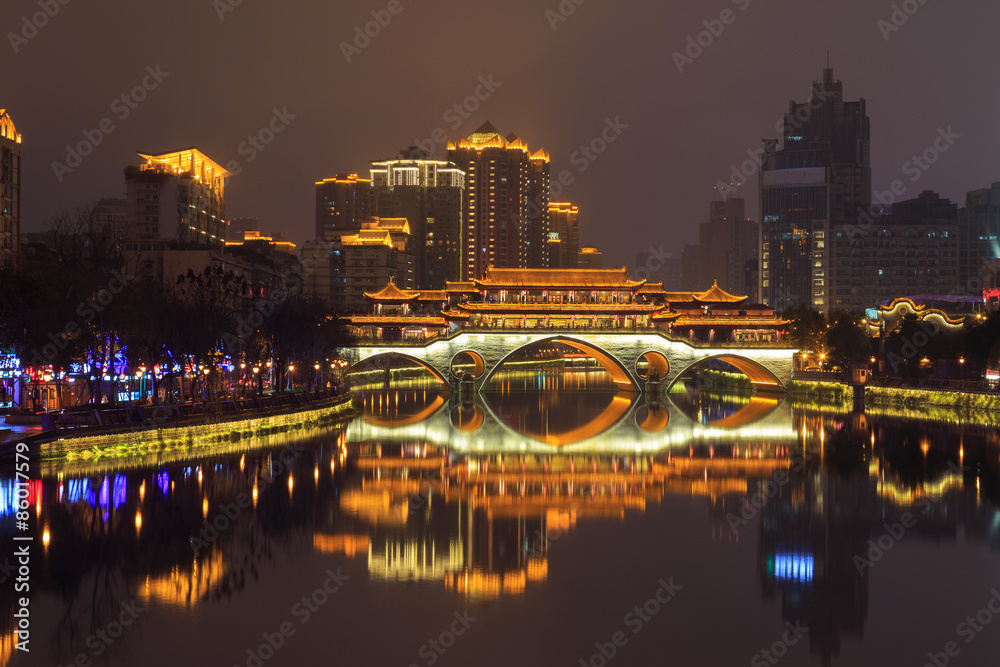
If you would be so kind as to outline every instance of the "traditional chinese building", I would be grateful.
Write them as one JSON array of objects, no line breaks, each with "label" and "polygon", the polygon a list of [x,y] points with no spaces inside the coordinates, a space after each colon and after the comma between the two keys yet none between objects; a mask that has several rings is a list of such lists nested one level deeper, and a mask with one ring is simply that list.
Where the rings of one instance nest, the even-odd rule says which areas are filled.
[{"label": "traditional chinese building", "polygon": [[666,292],[662,284],[630,279],[626,268],[602,269],[518,269],[489,267],[482,278],[466,282],[447,282],[444,290],[401,290],[391,282],[378,292],[363,295],[373,307],[370,315],[350,318],[355,334],[360,338],[392,340],[424,338],[460,328],[631,330],[658,328],[674,335],[697,341],[776,342],[788,323],[766,306],[746,303],[748,297],[730,294],[715,285],[705,292]]}]

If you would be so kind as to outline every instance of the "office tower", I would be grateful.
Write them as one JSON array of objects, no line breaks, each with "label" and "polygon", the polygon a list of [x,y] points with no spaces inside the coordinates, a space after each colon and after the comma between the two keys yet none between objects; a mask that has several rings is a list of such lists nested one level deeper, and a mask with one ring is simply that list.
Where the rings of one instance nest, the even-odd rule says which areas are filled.
[{"label": "office tower", "polygon": [[601,252],[595,247],[582,247],[577,256],[577,264],[576,268],[581,269],[603,269],[603,257]]},{"label": "office tower", "polygon": [[549,202],[549,216],[550,234],[558,235],[559,243],[549,247],[559,254],[550,253],[549,262],[549,268],[576,268],[576,259],[579,249],[578,206],[569,203],[563,202]]},{"label": "office tower", "polygon": [[744,199],[735,197],[720,201],[710,201],[710,219],[700,225],[699,286],[710,286],[715,280],[721,288],[734,294],[746,295],[745,270],[747,261],[756,257],[759,231],[756,223],[744,217]]},{"label": "office tower", "polygon": [[701,279],[701,274],[699,269],[700,253],[700,246],[695,244],[688,244],[684,246],[681,257],[682,265],[682,291],[705,291],[709,286],[703,286]]},{"label": "office tower", "polygon": [[448,143],[448,158],[466,174],[466,194],[463,209],[463,246],[462,277],[466,280],[482,278],[486,267],[515,268],[524,267],[543,268],[548,264],[547,252],[549,235],[549,155],[542,149],[532,154],[524,141],[514,135],[502,136],[491,123],[486,122],[467,138]]},{"label": "office tower", "polygon": [[870,129],[865,100],[844,102],[842,82],[834,80],[832,68],[825,68],[822,82],[814,82],[809,100],[804,103],[791,102],[784,117],[783,146],[778,150],[776,139],[765,140],[759,179],[760,201],[761,299],[776,309],[805,305],[827,312],[835,300],[830,290],[833,277],[829,242],[836,228],[856,223],[860,214],[868,210],[871,200]]},{"label": "office tower", "polygon": [[360,230],[363,222],[370,220],[372,216],[371,183],[369,179],[359,178],[357,174],[338,174],[331,178],[316,182],[316,239],[324,240],[326,234],[335,234]]},{"label": "office tower", "polygon": [[982,279],[983,264],[988,260],[1000,257],[1000,183],[994,183],[989,187],[967,192],[965,206],[959,213],[959,231],[960,245],[958,262],[959,273],[953,294],[970,294],[978,289]]},{"label": "office tower", "polygon": [[150,250],[170,242],[192,245],[224,246],[226,230],[224,190],[225,179],[231,176],[229,172],[195,148],[161,154],[138,153],[146,162],[138,167],[130,166],[125,169],[126,191],[126,231],[131,245],[141,244],[140,250]]},{"label": "office tower", "polygon": [[[443,289],[446,281],[457,281],[461,278],[462,240],[462,206],[466,175],[451,162],[425,159],[410,159],[404,158],[371,162],[371,183],[374,214],[382,218],[404,218],[409,222],[410,232],[414,236],[416,287],[422,289]],[[411,156],[416,149],[412,147],[400,155]]]},{"label": "office tower", "polygon": [[368,311],[369,305],[364,296],[365,292],[376,293],[391,280],[399,289],[415,289],[415,239],[410,233],[409,224],[405,218],[377,218],[362,224],[361,229],[351,233],[343,233],[331,246],[334,260],[332,270],[334,274],[331,298],[333,306],[342,312],[363,313]]},{"label": "office tower", "polygon": [[651,247],[637,253],[635,267],[629,272],[634,280],[645,280],[651,283],[661,283],[666,292],[678,292],[683,290],[683,264],[681,255],[677,253],[664,253],[662,244],[659,248]]},{"label": "office tower", "polygon": [[951,294],[957,280],[958,232],[958,206],[930,191],[923,191],[917,198],[895,203],[882,215],[875,209],[871,224],[846,226],[835,231],[831,249],[835,258],[832,308],[859,311],[875,307],[881,302],[899,297],[935,294]]},{"label": "office tower", "polygon": [[21,207],[20,191],[21,179],[21,149],[22,137],[17,131],[7,109],[0,109],[0,271],[4,270],[17,271],[19,267]]}]

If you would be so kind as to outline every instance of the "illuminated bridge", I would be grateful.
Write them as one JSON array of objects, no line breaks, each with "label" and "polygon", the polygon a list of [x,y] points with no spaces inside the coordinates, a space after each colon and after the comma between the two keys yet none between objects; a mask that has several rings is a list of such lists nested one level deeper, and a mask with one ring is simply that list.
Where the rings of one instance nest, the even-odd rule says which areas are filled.
[{"label": "illuminated bridge", "polygon": [[459,329],[449,334],[423,340],[361,342],[351,350],[354,364],[386,357],[404,358],[425,368],[443,384],[454,385],[460,379],[452,372],[457,362],[471,362],[471,375],[478,391],[508,361],[529,346],[560,343],[591,357],[606,370],[620,390],[642,391],[652,370],[662,382],[661,388],[666,389],[689,370],[713,358],[725,362],[746,375],[758,390],[782,391],[791,377],[793,356],[798,350],[779,344],[744,344],[729,342],[716,345],[676,338],[654,328],[608,331],[509,329]]}]

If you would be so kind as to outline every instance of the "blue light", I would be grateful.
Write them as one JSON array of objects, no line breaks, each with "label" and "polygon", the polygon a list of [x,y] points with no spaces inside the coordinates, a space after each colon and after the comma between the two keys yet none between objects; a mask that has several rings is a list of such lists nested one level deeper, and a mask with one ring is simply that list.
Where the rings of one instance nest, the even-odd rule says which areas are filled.
[{"label": "blue light", "polygon": [[164,468],[157,476],[157,483],[163,494],[165,496],[168,494],[170,481],[169,476],[166,470]]},{"label": "blue light", "polygon": [[789,552],[776,552],[774,562],[774,575],[776,579],[807,583],[812,581],[813,577],[814,561],[813,555]]}]

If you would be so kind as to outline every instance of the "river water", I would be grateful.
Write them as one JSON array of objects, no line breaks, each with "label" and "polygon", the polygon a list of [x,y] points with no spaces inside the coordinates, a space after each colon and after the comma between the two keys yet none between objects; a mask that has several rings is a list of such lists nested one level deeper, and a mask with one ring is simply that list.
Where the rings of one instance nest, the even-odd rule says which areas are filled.
[{"label": "river water", "polygon": [[[365,411],[344,427],[282,434],[268,441],[146,459],[85,460],[33,467],[29,510],[35,537],[30,564],[30,654],[14,652],[15,575],[4,561],[0,665],[462,665],[944,665],[995,665],[1000,650],[1000,448],[996,431],[985,426],[795,404],[785,397],[714,396],[694,389],[649,403],[643,395],[620,394],[599,373],[505,373],[484,395],[466,406],[431,383],[414,382],[359,392]],[[3,544],[13,546],[15,493],[7,464],[0,485]]]}]

